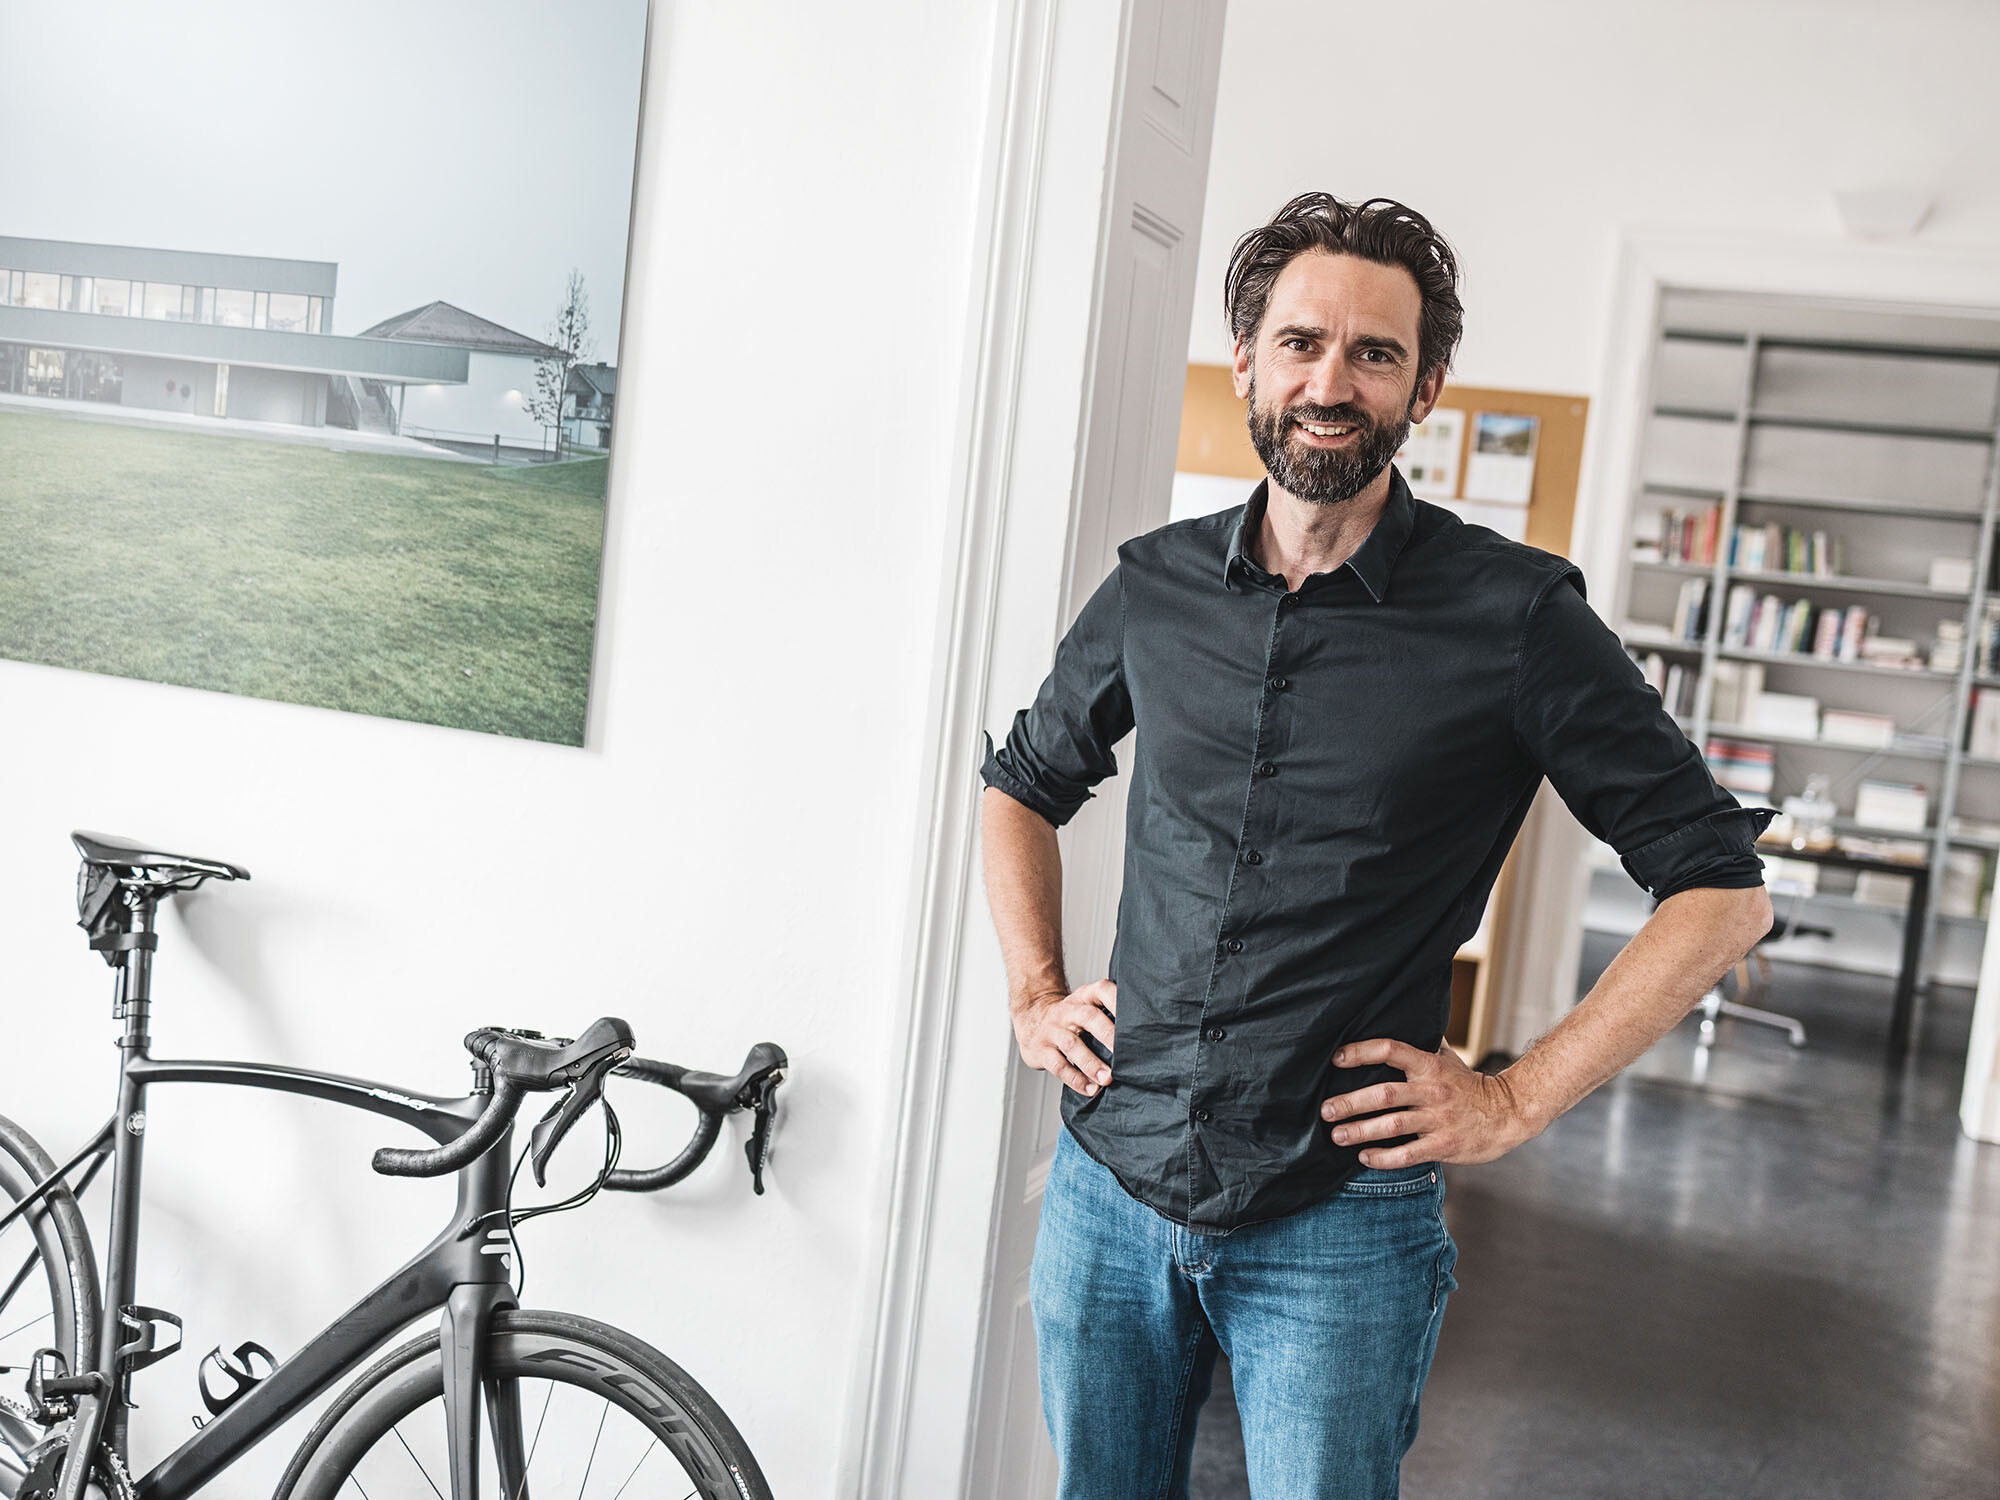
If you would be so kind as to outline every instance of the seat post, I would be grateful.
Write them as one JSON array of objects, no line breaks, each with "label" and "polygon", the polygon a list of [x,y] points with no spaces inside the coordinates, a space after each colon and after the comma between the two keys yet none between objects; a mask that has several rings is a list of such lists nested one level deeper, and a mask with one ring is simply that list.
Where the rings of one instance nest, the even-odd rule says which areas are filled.
[{"label": "seat post", "polygon": [[154,925],[157,896],[132,892],[127,895],[132,916],[130,927],[131,946],[121,955],[124,961],[116,969],[116,991],[114,1016],[126,1021],[126,1030],[120,1045],[129,1052],[143,1054],[149,1045],[150,982],[153,953],[157,942]]}]

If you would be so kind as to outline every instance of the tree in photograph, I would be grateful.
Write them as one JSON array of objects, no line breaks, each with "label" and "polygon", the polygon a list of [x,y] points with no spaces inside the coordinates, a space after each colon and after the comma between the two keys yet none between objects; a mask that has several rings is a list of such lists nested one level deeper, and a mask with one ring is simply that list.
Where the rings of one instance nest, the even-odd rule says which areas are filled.
[{"label": "tree in photograph", "polygon": [[532,419],[555,431],[555,451],[560,452],[564,399],[571,370],[591,357],[595,345],[590,335],[588,298],[581,271],[573,268],[567,279],[564,296],[555,317],[548,326],[545,342],[558,352],[538,361],[534,393],[527,408]]}]

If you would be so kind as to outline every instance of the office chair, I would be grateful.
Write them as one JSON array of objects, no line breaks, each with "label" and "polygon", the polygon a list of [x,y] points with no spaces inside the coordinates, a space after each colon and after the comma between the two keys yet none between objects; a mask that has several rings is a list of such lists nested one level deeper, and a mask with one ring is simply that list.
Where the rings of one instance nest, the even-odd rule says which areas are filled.
[{"label": "office chair", "polygon": [[[1723,1015],[1787,1031],[1793,1048],[1806,1046],[1806,1033],[1801,1021],[1746,1003],[1753,999],[1761,999],[1769,991],[1772,968],[1762,949],[1765,943],[1787,937],[1834,937],[1832,928],[1798,922],[1797,911],[1801,896],[1795,894],[1791,916],[1776,916],[1771,929],[1734,968],[1738,999],[1724,998],[1720,982],[1703,997],[1697,1007],[1702,1013],[1698,1046],[1707,1047],[1714,1041],[1717,1017]],[[1751,980],[1751,966],[1753,959],[1759,970],[1759,979]]]}]

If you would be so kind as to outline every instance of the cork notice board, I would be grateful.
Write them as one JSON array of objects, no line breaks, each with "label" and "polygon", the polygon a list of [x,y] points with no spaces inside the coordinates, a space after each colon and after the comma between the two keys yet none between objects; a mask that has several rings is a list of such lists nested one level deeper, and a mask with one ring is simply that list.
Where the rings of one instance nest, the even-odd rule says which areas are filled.
[{"label": "cork notice board", "polygon": [[[1537,417],[1540,425],[1525,536],[1527,543],[1562,556],[1568,553],[1579,482],[1588,397],[1446,384],[1439,406],[1464,410],[1468,416],[1458,472],[1464,474],[1475,416],[1483,412]],[[1176,468],[1183,472],[1260,480],[1265,472],[1248,439],[1242,402],[1234,395],[1228,366],[1191,364],[1188,368]]]}]

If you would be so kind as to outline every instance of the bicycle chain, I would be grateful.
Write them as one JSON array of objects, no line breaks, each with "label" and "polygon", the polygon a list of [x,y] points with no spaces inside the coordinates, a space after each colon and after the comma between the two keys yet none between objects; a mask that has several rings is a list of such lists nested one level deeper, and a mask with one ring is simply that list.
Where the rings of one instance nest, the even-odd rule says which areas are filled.
[{"label": "bicycle chain", "polygon": [[107,1444],[100,1444],[100,1456],[105,1465],[109,1468],[116,1494],[115,1500],[137,1500],[135,1486],[123,1461],[115,1449]]},{"label": "bicycle chain", "polygon": [[[107,1500],[137,1500],[136,1487],[126,1466],[113,1447],[101,1442],[99,1446],[98,1461],[92,1467],[92,1478],[101,1477],[108,1471],[113,1493]],[[0,1406],[40,1427],[41,1424],[31,1409],[0,1394]]]}]

